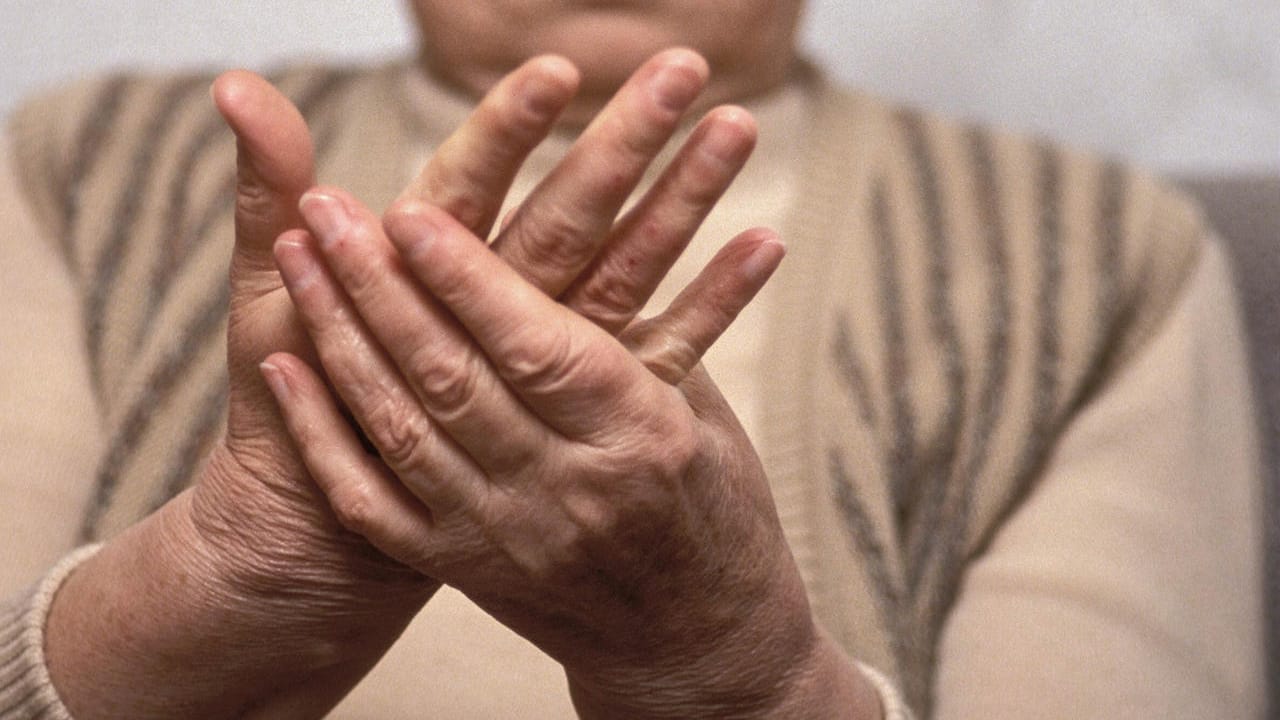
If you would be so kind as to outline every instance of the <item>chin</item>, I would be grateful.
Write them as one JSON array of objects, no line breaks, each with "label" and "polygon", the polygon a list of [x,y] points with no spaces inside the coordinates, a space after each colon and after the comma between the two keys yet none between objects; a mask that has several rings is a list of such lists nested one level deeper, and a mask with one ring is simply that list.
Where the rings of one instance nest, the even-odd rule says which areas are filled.
[{"label": "chin", "polygon": [[[556,53],[564,56],[576,65],[582,74],[584,89],[607,89],[619,87],[637,67],[658,51],[675,46],[689,46],[698,49],[687,35],[642,13],[620,11],[614,12],[584,13],[573,22],[561,23],[538,34],[534,45],[529,48],[528,56],[544,53]],[[624,3],[599,3],[612,7],[628,5]]]}]

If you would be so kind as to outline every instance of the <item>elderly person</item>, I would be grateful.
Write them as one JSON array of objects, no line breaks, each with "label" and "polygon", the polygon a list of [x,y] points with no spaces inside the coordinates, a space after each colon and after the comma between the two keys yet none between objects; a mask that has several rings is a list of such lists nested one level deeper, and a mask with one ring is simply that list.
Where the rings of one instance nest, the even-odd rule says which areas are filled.
[{"label": "elderly person", "polygon": [[[1235,307],[1221,254],[1191,207],[1147,176],[1042,143],[947,122],[837,89],[795,56],[799,0],[643,4],[416,0],[421,62],[370,68],[292,67],[271,79],[230,72],[213,84],[214,112],[202,77],[108,77],[29,104],[12,121],[5,199],[19,298],[75,295],[83,338],[71,343],[51,329],[23,336],[34,402],[6,412],[5,506],[41,516],[49,537],[79,533],[84,543],[8,604],[0,637],[0,717],[221,717],[447,717],[873,717],[1077,716],[1248,717],[1261,711],[1256,446]],[[41,387],[50,359],[78,366],[97,406],[87,411],[59,378]],[[39,284],[57,253],[73,287]],[[18,536],[14,552],[47,553],[52,541]],[[221,141],[222,119],[235,131],[236,152]]]}]

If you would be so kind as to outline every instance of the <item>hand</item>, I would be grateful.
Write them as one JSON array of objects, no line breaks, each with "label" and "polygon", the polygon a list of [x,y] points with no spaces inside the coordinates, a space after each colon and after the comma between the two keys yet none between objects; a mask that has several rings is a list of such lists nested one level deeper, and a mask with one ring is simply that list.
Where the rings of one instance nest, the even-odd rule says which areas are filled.
[{"label": "hand", "polygon": [[[304,197],[303,210],[320,247],[305,233],[290,233],[277,244],[277,259],[331,381],[391,468],[364,452],[317,375],[295,357],[275,354],[264,367],[304,458],[344,522],[393,556],[463,590],[482,606],[565,664],[583,712],[641,714],[774,710],[832,658],[829,643],[816,632],[755,455],[710,382],[689,370],[780,260],[780,247],[767,232],[746,233],[733,241],[667,314],[625,330],[620,338],[651,363],[642,365],[610,332],[625,326],[657,280],[614,277],[615,317],[593,317],[599,328],[570,311],[578,296],[571,285],[563,306],[545,296],[565,284],[544,274],[523,280],[447,214],[421,204],[403,204],[385,219],[394,252],[373,215],[337,190],[323,190]],[[594,212],[594,183],[579,183],[580,199],[564,198],[562,224],[582,229],[563,239],[567,248],[598,246],[612,212]],[[635,244],[632,228],[662,226],[665,206],[650,195],[615,230],[596,264],[608,268],[617,248]],[[563,166],[534,195],[570,176]],[[755,651],[761,643],[775,650],[770,658]]]},{"label": "hand", "polygon": [[297,324],[271,259],[271,245],[278,233],[301,223],[296,207],[298,196],[314,182],[310,139],[301,116],[287,100],[257,76],[231,72],[214,83],[213,97],[238,139],[238,177],[228,339],[229,398],[228,429],[193,488],[110,542],[66,582],[51,609],[46,641],[50,674],[75,717],[145,717],[321,714],[370,668],[437,585],[391,562],[335,523],[322,497],[315,493],[255,369],[266,353],[286,348],[307,356],[309,342]]},{"label": "hand", "polygon": [[[296,199],[313,182],[311,150],[305,125],[293,107],[266,83],[244,72],[220,78],[213,95],[238,137],[239,171],[228,361],[231,391],[227,434],[193,488],[111,543],[76,572],[58,595],[49,620],[47,652],[55,684],[76,716],[237,716],[253,711],[268,715],[321,715],[372,665],[438,584],[373,552],[363,539],[341,530],[292,450],[273,405],[264,392],[255,366],[269,351],[289,350],[304,358],[312,355],[270,258],[270,245],[280,232],[300,224]],[[496,86],[470,119],[438,153],[408,194],[439,203],[477,227],[491,221],[520,160],[545,134],[575,90],[577,73],[562,60],[542,58],[526,64]],[[600,144],[627,144],[636,138],[602,132]],[[677,82],[698,85],[699,73],[678,73]],[[510,253],[530,245],[512,242]]]},{"label": "hand", "polygon": [[[460,589],[481,606],[567,666],[579,705],[606,704],[616,713],[620,697],[630,699],[627,716],[645,716],[643,702],[685,711],[767,706],[816,644],[809,611],[754,453],[704,375],[675,388],[637,361],[618,340],[536,291],[445,214],[426,207],[391,218],[391,235],[425,292],[395,281],[353,292],[352,302],[325,268],[317,246],[297,236],[278,245],[278,260],[305,322],[312,330],[326,371],[396,477],[365,453],[318,378],[296,357],[273,354],[266,369],[307,463],[345,522],[396,558]],[[712,332],[776,265],[781,249],[768,233],[749,233],[730,244],[692,292],[704,302],[712,287],[725,303],[694,323]],[[345,231],[321,237],[328,247],[376,230],[371,217],[356,210]],[[391,306],[415,321],[378,332],[361,321]],[[757,643],[775,649],[774,662],[760,662]],[[417,498],[404,498],[397,477]]]}]

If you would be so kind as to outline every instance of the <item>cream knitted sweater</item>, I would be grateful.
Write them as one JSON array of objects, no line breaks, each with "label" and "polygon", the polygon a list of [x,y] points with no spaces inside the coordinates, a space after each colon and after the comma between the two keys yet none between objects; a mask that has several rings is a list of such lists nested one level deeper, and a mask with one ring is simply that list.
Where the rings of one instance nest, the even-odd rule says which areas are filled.
[{"label": "cream knitted sweater", "polygon": [[[1261,673],[1256,447],[1236,311],[1219,252],[1187,203],[1143,175],[1033,141],[955,124],[840,91],[804,73],[787,92],[759,107],[765,144],[744,179],[711,223],[710,233],[774,218],[790,247],[789,257],[766,295],[710,362],[753,433],[818,617],[854,657],[886,671],[919,714],[941,717],[1247,717],[1260,712]],[[23,525],[23,508],[78,525],[83,541],[108,539],[186,485],[219,430],[225,390],[222,365],[233,152],[204,95],[208,77],[110,79],[83,85],[24,109],[14,121],[12,166],[25,197],[5,214],[5,303],[28,308],[7,319],[3,342],[33,347],[31,354],[5,352],[4,379],[27,378],[5,398],[3,501],[0,538],[40,565],[72,542]],[[427,704],[447,717],[566,717],[563,684],[531,648],[491,627],[472,634],[450,619],[468,616],[464,599],[447,594],[434,600],[406,639],[336,715],[399,717]],[[399,189],[410,166],[459,120],[466,105],[402,66],[352,72],[321,68],[286,71],[278,81],[299,102],[316,132],[321,177],[381,205]],[[17,596],[0,626],[0,715],[31,716],[57,701],[40,668],[40,609],[57,585],[54,572],[38,594]],[[35,293],[64,292],[80,315],[73,359],[51,316],[22,331]],[[560,138],[534,160],[522,189],[568,140]],[[49,268],[54,247],[70,284],[40,274]],[[55,497],[41,498],[42,476],[66,480]],[[87,381],[63,382],[80,364]]]}]

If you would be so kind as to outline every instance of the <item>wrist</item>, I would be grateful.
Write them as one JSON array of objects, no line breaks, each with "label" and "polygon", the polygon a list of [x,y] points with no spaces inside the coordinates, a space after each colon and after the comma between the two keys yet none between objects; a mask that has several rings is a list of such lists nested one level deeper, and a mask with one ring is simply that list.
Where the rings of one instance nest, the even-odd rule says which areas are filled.
[{"label": "wrist", "polygon": [[415,612],[440,584],[379,552],[363,538],[344,529],[328,509],[328,503],[300,469],[264,467],[264,462],[247,462],[222,445],[212,453],[200,482],[186,495],[175,499],[174,528],[168,535],[177,539],[179,557],[203,564],[201,576],[213,578],[216,592],[229,594],[235,603],[295,613],[304,608],[323,616],[326,606],[347,617],[368,605],[367,612],[381,617],[390,607],[405,606]]},{"label": "wrist", "polygon": [[815,623],[805,587],[788,548],[782,545],[771,568],[759,576],[769,580],[753,588],[751,583],[735,582],[731,596],[702,599],[715,604],[699,612],[686,600],[666,613],[675,617],[721,618],[721,622],[680,626],[679,621],[664,631],[653,628],[654,652],[643,658],[589,658],[585,663],[564,662],[575,707],[582,718],[668,718],[701,717],[831,719],[869,720],[882,717],[879,693],[854,661]]},{"label": "wrist", "polygon": [[[716,683],[720,689],[709,692],[710,687],[679,671],[643,679],[637,678],[624,686],[616,684],[611,691],[601,692],[597,686],[580,683],[570,677],[570,688],[579,717],[589,720],[619,717],[651,718],[723,717],[810,720],[820,719],[879,720],[885,717],[879,691],[870,680],[823,631],[818,630],[812,650],[808,657],[761,685],[757,679],[746,683],[731,671],[722,671]],[[757,652],[756,660],[764,666],[774,662]]]},{"label": "wrist", "polygon": [[356,582],[343,583],[307,566],[260,565],[269,552],[242,547],[238,558],[224,545],[211,545],[192,518],[193,491],[187,491],[110,542],[72,574],[53,600],[46,627],[46,654],[51,680],[74,717],[235,717],[277,702],[279,697],[294,694],[316,677],[326,677],[327,702],[336,702],[373,665],[435,588],[421,585],[393,594],[383,588],[360,597]]},{"label": "wrist", "polygon": [[792,676],[773,713],[768,718],[810,718],[864,720],[878,720],[884,716],[880,693],[856,662],[852,661],[828,634],[819,629],[819,636],[810,657]]},{"label": "wrist", "polygon": [[756,718],[819,717],[793,699],[808,694],[828,662],[825,636],[814,623],[805,591],[788,553],[772,578],[771,589],[750,599],[742,595],[721,602],[717,608],[697,615],[720,617],[717,627],[664,632],[646,657],[614,658],[566,665],[573,700],[581,718],[631,717],[636,718],[715,717]]}]

